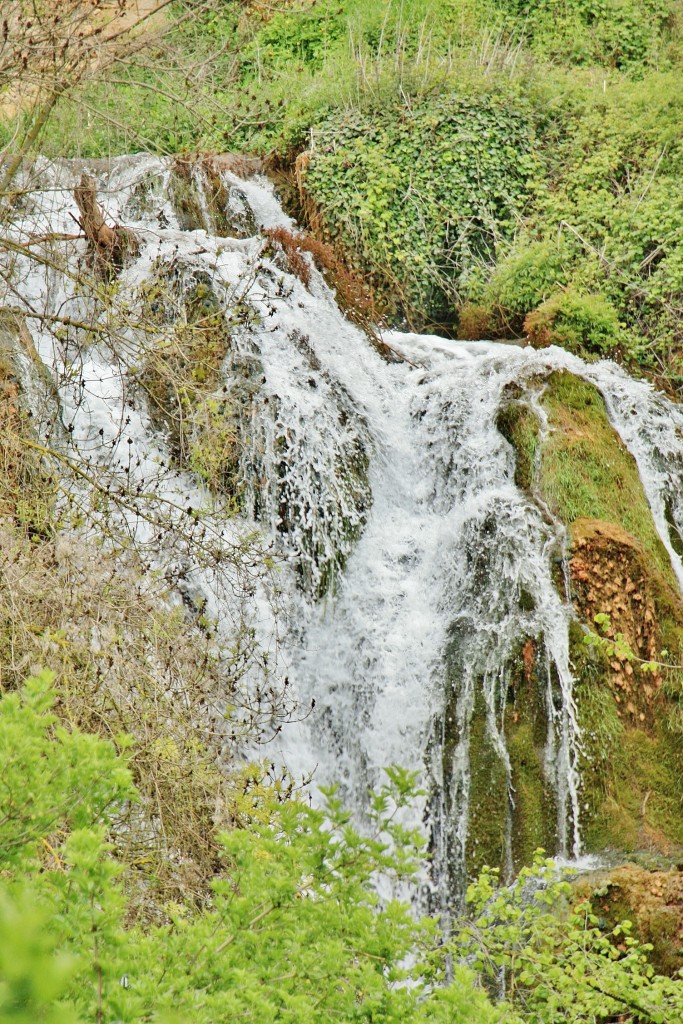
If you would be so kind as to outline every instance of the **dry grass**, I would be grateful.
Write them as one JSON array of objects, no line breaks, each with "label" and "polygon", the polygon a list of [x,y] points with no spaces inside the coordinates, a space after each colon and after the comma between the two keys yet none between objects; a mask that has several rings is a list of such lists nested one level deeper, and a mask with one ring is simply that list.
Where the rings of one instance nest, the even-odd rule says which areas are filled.
[{"label": "dry grass", "polygon": [[13,690],[36,669],[47,666],[56,674],[57,712],[64,724],[100,734],[125,750],[124,734],[131,738],[130,762],[142,799],[140,805],[129,807],[113,838],[119,854],[131,868],[131,880],[141,886],[137,912],[148,914],[174,897],[204,900],[217,865],[216,829],[234,825],[251,812],[248,792],[262,784],[260,768],[239,769],[236,760],[240,738],[230,720],[231,671],[240,672],[218,656],[214,638],[191,621],[182,607],[171,605],[163,591],[144,579],[132,560],[125,570],[120,558],[77,539],[60,538],[36,544],[9,525],[0,525],[0,691]]},{"label": "dry grass", "polygon": [[59,485],[68,494],[68,482],[56,479],[62,463],[52,466],[49,451],[38,444],[17,368],[20,323],[7,325],[5,316],[0,323],[0,417],[0,693],[17,689],[28,675],[44,667],[54,672],[58,716],[65,725],[100,734],[126,752],[142,799],[119,820],[112,839],[129,872],[135,914],[159,917],[168,901],[180,898],[204,902],[219,862],[216,830],[242,823],[256,812],[254,799],[267,783],[259,766],[245,766],[240,756],[245,733],[254,733],[266,712],[269,728],[277,711],[266,696],[252,708],[243,676],[258,659],[256,641],[248,629],[237,627],[228,640],[219,637],[214,624],[196,607],[189,608],[171,599],[167,585],[152,573],[134,544],[125,549],[115,532],[100,532],[97,540],[69,531],[56,518],[54,492]]}]

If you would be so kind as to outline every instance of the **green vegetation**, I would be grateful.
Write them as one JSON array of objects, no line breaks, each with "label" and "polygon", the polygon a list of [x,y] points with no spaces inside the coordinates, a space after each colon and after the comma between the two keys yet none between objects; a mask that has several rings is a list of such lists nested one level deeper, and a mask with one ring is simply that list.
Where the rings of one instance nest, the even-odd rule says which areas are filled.
[{"label": "green vegetation", "polygon": [[[681,770],[680,670],[659,663],[679,664],[683,648],[682,609],[670,561],[655,530],[635,463],[609,423],[602,398],[593,386],[567,373],[554,373],[530,384],[549,421],[544,432],[528,395],[512,390],[499,415],[499,429],[516,449],[516,482],[567,526],[572,544],[570,562],[575,608],[581,620],[592,628],[595,620],[609,623],[609,635],[588,649],[580,623],[573,624],[570,637],[582,742],[581,771],[585,806],[584,839],[588,849],[633,851],[645,847],[668,851],[683,843],[683,806],[676,780]],[[533,774],[538,762],[535,743],[521,723],[510,727],[509,752]],[[537,778],[530,813],[517,830],[518,842],[537,835],[538,816],[532,806],[543,806],[541,780]],[[532,714],[533,701],[529,695],[520,705],[525,716]],[[625,652],[629,645],[637,660]]]},{"label": "green vegetation", "polygon": [[390,313],[404,312],[414,327],[424,326],[426,313],[434,324],[448,327],[460,296],[468,295],[470,279],[481,265],[494,262],[499,245],[513,236],[536,164],[531,152],[531,130],[527,111],[486,99],[453,97],[424,100],[415,111],[396,105],[384,111],[381,121],[376,110],[348,115],[331,115],[316,134],[315,150],[305,173],[305,188],[320,212],[324,233],[333,241],[354,249],[357,268],[371,267],[381,287],[394,294]]},{"label": "green vegetation", "polygon": [[[272,166],[291,173],[299,153],[295,212],[374,285],[377,306],[391,319],[467,337],[517,337],[527,331],[539,344],[558,343],[584,354],[613,355],[676,387],[683,375],[680,293],[683,286],[683,146],[679,129],[683,114],[683,8],[679,0],[547,0],[531,5],[515,0],[373,0],[320,0],[238,5],[225,0],[204,4],[193,21],[183,20],[187,5],[176,0],[166,37],[144,60],[124,60],[61,99],[41,139],[44,151],[58,155],[100,156],[142,148],[167,153],[226,149],[268,155]],[[9,120],[0,130],[8,140],[16,127]]]},{"label": "green vegetation", "polygon": [[[396,768],[373,801],[367,838],[357,834],[333,790],[321,812],[292,799],[292,781],[264,765],[234,767],[223,748],[258,735],[263,700],[271,724],[281,712],[275,685],[250,708],[238,685],[257,655],[254,634],[245,626],[230,649],[216,647],[215,627],[202,607],[172,608],[162,584],[141,586],[146,565],[111,535],[76,552],[57,528],[92,523],[111,496],[101,488],[93,509],[56,507],[59,488],[22,407],[11,350],[22,327],[3,316],[0,332],[14,336],[0,351],[0,645],[0,1019],[14,1022],[139,1021],[361,1021],[448,1024],[604,1024],[615,1019],[666,1024],[683,1017],[682,983],[657,976],[628,924],[601,923],[541,859],[506,889],[486,869],[470,889],[463,917],[444,940],[433,919],[416,920],[407,906],[378,899],[376,873],[412,879],[421,850],[415,836],[397,824],[416,781]],[[135,46],[96,66],[92,53],[43,108],[34,84],[18,96],[1,54],[0,154],[103,157],[142,148],[170,155],[227,149],[263,155],[313,239],[272,232],[271,242],[292,269],[307,267],[299,250],[314,253],[374,315],[464,338],[528,338],[589,357],[616,357],[676,389],[683,380],[683,54],[683,5],[677,0],[309,0],[261,4],[174,0],[164,35],[140,59]],[[524,395],[511,394],[498,423],[518,452],[516,481],[571,529],[577,610],[589,622],[602,602],[614,601],[613,621],[643,661],[683,647],[681,604],[632,459],[615,436],[596,389],[564,373],[538,383],[550,430],[545,434]],[[582,730],[586,846],[671,851],[682,844],[683,690],[676,670],[632,680],[617,650],[588,650],[576,624],[571,644]],[[176,463],[200,476],[230,511],[239,500],[238,433],[241,415],[259,388],[256,360],[226,398],[220,371],[231,350],[231,329],[208,280],[189,280],[168,264],[139,292],[140,327],[166,339],[135,365],[135,377],[170,436]],[[536,677],[538,653],[529,639],[510,680],[505,728],[514,784],[513,859],[516,868],[555,838],[555,810],[541,763],[547,718]],[[487,734],[480,700],[472,726],[472,821],[475,870],[504,856],[508,810],[505,772]],[[192,184],[189,163],[179,158],[173,172],[174,203],[184,227],[249,235],[255,226],[228,221],[221,178],[208,161],[209,224]],[[363,513],[369,500],[366,452],[360,447],[345,453],[342,494]],[[325,597],[344,558],[327,563],[310,535]],[[190,509],[187,544],[211,543],[211,527]],[[20,683],[33,664],[50,664],[56,672]],[[111,335],[124,346],[127,319]],[[250,316],[236,304],[235,324]]]},{"label": "green vegetation", "polygon": [[659,1021],[678,1020],[683,1012],[683,991],[678,981],[658,979],[647,964],[648,945],[642,945],[633,935],[633,923],[626,919],[609,930],[603,930],[589,903],[572,904],[572,888],[560,879],[552,862],[537,854],[533,868],[524,868],[512,886],[500,888],[496,871],[484,871],[467,892],[467,907],[470,917],[449,944],[457,957],[467,956],[493,987],[505,976],[509,992],[525,1020],[557,1024],[605,1021],[622,1016],[629,1021]]},{"label": "green vegetation", "polygon": [[657,534],[634,460],[621,442],[608,419],[602,398],[593,386],[567,373],[550,375],[548,390],[542,401],[548,413],[551,430],[543,446],[538,487],[555,514],[568,526],[580,518],[595,519],[620,524],[640,542],[664,576],[673,581],[670,560]]},{"label": "green vegetation", "polygon": [[[41,675],[0,700],[0,868],[0,977],[0,1017],[8,1022],[161,1021],[240,1019],[253,1022],[368,1021],[435,1024],[514,1024],[565,1021],[570,1011],[574,1023],[609,1020],[617,1010],[645,1024],[666,1024],[683,1011],[683,988],[676,981],[656,975],[647,963],[648,948],[631,937],[628,921],[603,934],[587,903],[570,909],[571,890],[546,860],[524,870],[513,887],[498,889],[495,875],[486,871],[468,892],[468,915],[444,946],[432,921],[416,921],[407,906],[393,901],[381,905],[371,883],[377,869],[408,879],[415,870],[416,836],[399,825],[397,814],[414,795],[414,778],[398,769],[389,770],[387,785],[373,798],[369,839],[357,835],[333,790],[322,812],[292,800],[268,805],[250,828],[220,834],[221,853],[210,904],[199,909],[185,902],[168,904],[164,922],[147,926],[126,924],[130,865],[115,855],[112,845],[127,807],[138,800],[127,761],[110,743],[58,723],[48,675]],[[491,1002],[469,969],[452,965],[466,958],[497,993],[502,966],[511,1002]],[[563,901],[569,913],[556,913]],[[401,963],[412,952],[410,968]]]},{"label": "green vegetation", "polygon": [[250,829],[225,832],[219,838],[222,869],[216,876],[210,905],[199,911],[186,902],[167,905],[165,923],[145,928],[126,926],[128,865],[115,857],[108,841],[127,806],[138,799],[127,764],[110,743],[57,723],[48,676],[40,676],[0,701],[0,768],[3,780],[0,808],[1,851],[0,918],[6,940],[0,954],[0,1018],[9,1021],[207,1021],[238,1018],[258,1024],[278,1020],[297,1022],[344,1020],[487,1022],[503,1021],[504,1008],[495,1011],[464,969],[457,970],[454,985],[423,1003],[424,982],[444,971],[425,960],[413,972],[423,983],[411,989],[393,984],[408,975],[399,963],[417,943],[425,952],[433,947],[435,932],[429,922],[415,922],[408,907],[392,902],[380,909],[370,879],[379,868],[408,876],[414,869],[415,837],[399,826],[393,816],[412,794],[413,781],[405,772],[390,771],[388,784],[374,799],[375,836],[364,840],[350,826],[340,803],[330,791],[324,813],[292,801],[274,805]]},{"label": "green vegetation", "polygon": [[616,310],[600,295],[582,295],[574,290],[568,289],[552,296],[526,317],[523,327],[532,343],[543,345],[553,343],[579,354],[589,353],[607,357],[618,355],[619,346],[627,340],[622,328],[618,321]]},{"label": "green vegetation", "polygon": [[539,426],[537,417],[526,400],[512,394],[499,415],[499,428],[514,447],[517,455],[516,482],[525,489],[540,496],[559,519],[570,528],[577,520],[587,519],[620,525],[641,544],[663,576],[675,587],[670,561],[655,528],[635,461],[622,443],[609,421],[602,397],[594,386],[566,372],[551,374],[539,385],[542,406],[548,417],[548,430],[539,453]]}]

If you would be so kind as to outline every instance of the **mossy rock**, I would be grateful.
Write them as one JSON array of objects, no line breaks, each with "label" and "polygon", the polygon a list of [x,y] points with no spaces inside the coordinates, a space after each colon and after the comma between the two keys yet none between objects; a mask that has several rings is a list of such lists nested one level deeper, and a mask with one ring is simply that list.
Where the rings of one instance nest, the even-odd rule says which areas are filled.
[{"label": "mossy rock", "polygon": [[536,486],[536,458],[539,440],[539,422],[531,407],[517,397],[509,396],[499,409],[497,420],[497,428],[515,449],[516,454],[515,473],[515,482],[519,488],[531,494]]},{"label": "mossy rock", "polygon": [[493,865],[505,867],[509,805],[506,769],[495,747],[487,725],[487,711],[480,687],[477,687],[477,696],[473,713],[470,735],[470,802],[467,868],[469,877],[475,877],[484,865]]},{"label": "mossy rock", "polygon": [[249,310],[238,308],[226,313],[207,274],[195,271],[186,274],[182,268],[160,266],[139,295],[150,317],[166,329],[155,346],[147,350],[137,380],[147,395],[151,418],[157,426],[167,431],[173,455],[179,467],[196,473],[214,492],[234,500],[238,499],[240,463],[243,442],[241,425],[252,400],[262,384],[262,368],[257,359],[245,356],[233,349],[231,331],[234,324],[247,321],[252,315]]},{"label": "mossy rock", "polygon": [[[483,694],[483,679],[474,680],[474,701],[469,722],[469,813],[466,867],[468,878],[474,878],[484,865],[499,867],[505,875],[530,863],[537,848],[555,849],[557,844],[557,805],[552,786],[545,769],[545,750],[547,735],[546,681],[540,670],[545,664],[543,652],[534,638],[528,638],[501,671],[498,686],[505,688],[496,704],[505,703],[504,714],[497,715],[495,727],[490,723],[490,712]],[[435,774],[448,780],[457,744],[460,740],[458,706],[461,699],[458,648],[462,639],[458,630],[453,628],[447,658],[447,700],[443,715],[435,730],[442,739],[438,752],[441,762]],[[447,865],[456,886],[460,883],[457,842],[445,824]],[[510,775],[500,752],[494,730],[501,729],[510,764]],[[456,802],[460,795],[450,792],[446,781],[447,801]],[[446,808],[446,816],[450,818],[451,810]]]},{"label": "mossy rock", "polygon": [[227,185],[220,172],[220,158],[207,159],[199,163],[184,159],[176,160],[172,169],[169,184],[169,192],[179,226],[183,231],[202,230],[219,237],[247,238],[255,236],[258,232],[256,221],[245,194],[239,187]]},{"label": "mossy rock", "polygon": [[548,724],[548,711],[546,700],[545,680],[541,678],[539,670],[544,663],[543,652],[531,637],[525,643],[517,660],[517,671],[508,692],[505,731],[512,772],[514,806],[512,817],[512,854],[515,871],[531,862],[536,849],[555,850],[559,836],[557,832],[558,810],[555,795],[548,779],[544,763]]},{"label": "mossy rock", "polygon": [[[636,661],[611,656],[583,642],[598,613],[609,615],[611,635],[621,634],[638,659],[645,662],[667,660],[679,665],[683,660],[683,606],[668,555],[656,531],[635,462],[610,424],[602,397],[593,386],[564,371],[532,383],[548,418],[548,430],[543,432],[531,404],[520,389],[509,393],[499,416],[499,429],[515,448],[517,459],[516,483],[534,500],[539,500],[568,528],[570,540],[569,565],[576,619],[569,633],[583,751],[581,762],[584,843],[589,851],[649,849],[669,854],[683,844],[683,798],[678,781],[683,771],[683,682],[677,669],[641,672]],[[532,828],[533,813],[531,822],[521,822],[522,837]]]},{"label": "mossy rock", "polygon": [[650,943],[653,947],[649,959],[661,974],[675,975],[683,966],[683,864],[651,867],[635,863],[629,863],[619,867],[595,872],[579,879],[574,885],[578,895],[591,901],[594,912],[600,916],[602,926],[611,928],[624,919],[633,923],[633,934],[642,942]]},{"label": "mossy rock", "polygon": [[551,431],[544,441],[540,463],[539,490],[552,511],[567,527],[579,519],[599,520],[620,526],[640,543],[663,575],[675,586],[675,580],[668,555],[657,533],[634,459],[623,444],[609,421],[602,397],[594,386],[566,372],[550,374],[542,401],[548,415]]},{"label": "mossy rock", "polygon": [[[588,847],[597,851],[609,846],[626,850],[649,848],[666,852],[683,843],[683,797],[678,780],[683,770],[683,743],[680,731],[672,730],[670,718],[681,697],[680,672],[674,669],[646,672],[624,657],[587,654],[580,631],[574,631],[572,650],[577,679],[577,701],[584,733],[585,839]],[[570,565],[576,610],[584,621],[591,623],[598,612],[609,614],[612,635],[621,634],[637,657],[646,662],[663,660],[662,649],[668,649],[671,660],[679,665],[683,649],[683,601],[640,544],[617,525],[581,519],[574,524]]]},{"label": "mossy rock", "polygon": [[[534,851],[540,848],[551,850],[557,846],[557,804],[544,764],[547,733],[546,682],[539,671],[544,662],[543,654],[534,638],[528,638],[513,657],[506,678],[505,710],[503,732],[510,764],[511,792],[508,793],[506,768],[494,746],[487,725],[487,710],[478,686],[472,719],[470,741],[471,788],[470,795],[470,840],[468,846],[468,874],[473,878],[485,864],[516,871],[533,860]],[[509,830],[511,863],[506,863]]]},{"label": "mossy rock", "polygon": [[193,176],[193,164],[187,160],[177,160],[173,167],[169,184],[169,191],[173,207],[181,231],[191,231],[200,229],[207,230],[208,226],[204,213],[201,200]]}]

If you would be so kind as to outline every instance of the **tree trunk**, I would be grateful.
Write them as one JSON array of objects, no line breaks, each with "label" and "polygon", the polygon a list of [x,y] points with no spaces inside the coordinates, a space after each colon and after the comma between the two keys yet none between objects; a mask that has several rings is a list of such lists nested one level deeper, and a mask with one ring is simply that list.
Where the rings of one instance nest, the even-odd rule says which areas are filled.
[{"label": "tree trunk", "polygon": [[95,178],[83,172],[79,186],[73,191],[80,214],[80,224],[90,244],[96,268],[105,276],[120,271],[127,255],[136,255],[139,250],[138,237],[129,229],[115,224],[112,228],[106,223],[104,215],[97,201]]}]

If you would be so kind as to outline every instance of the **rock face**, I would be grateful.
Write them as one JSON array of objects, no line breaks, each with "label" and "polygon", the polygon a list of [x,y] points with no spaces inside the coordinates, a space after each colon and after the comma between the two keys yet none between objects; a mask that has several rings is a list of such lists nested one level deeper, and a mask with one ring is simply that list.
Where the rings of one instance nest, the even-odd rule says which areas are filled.
[{"label": "rock face", "polygon": [[[513,445],[516,456],[516,483],[567,530],[565,565],[558,566],[557,585],[569,589],[576,616],[570,632],[576,703],[582,734],[582,834],[585,851],[605,856],[610,863],[637,860],[587,875],[576,884],[582,897],[588,897],[607,925],[628,917],[638,938],[653,945],[652,960],[659,970],[672,974],[683,965],[683,796],[679,782],[683,774],[683,717],[681,713],[683,632],[683,604],[668,556],[657,536],[636,465],[610,424],[601,395],[587,383],[562,373],[537,382],[535,395],[515,393],[501,411],[498,427]],[[515,861],[526,862],[535,845],[552,849],[554,812],[545,783],[541,751],[547,709],[539,702],[537,680],[539,652],[531,639],[520,645],[507,728],[509,749],[516,781],[516,803],[513,828]],[[594,619],[606,614],[606,638],[624,640],[615,647],[586,643],[587,633],[601,631]],[[641,665],[648,662],[659,663],[645,672]]]},{"label": "rock face", "polygon": [[615,869],[592,873],[576,885],[579,895],[590,898],[595,911],[610,928],[623,919],[632,920],[636,936],[642,941],[652,944],[651,961],[661,973],[673,974],[683,967],[683,864],[665,870],[629,863]]},{"label": "rock face", "polygon": [[[630,660],[618,651],[611,656],[586,654],[577,648],[575,658],[580,677],[579,698],[585,734],[585,786],[588,805],[586,841],[596,851],[609,847],[624,850],[650,850],[674,856],[683,840],[683,812],[677,780],[683,767],[683,747],[677,715],[678,670],[664,668],[643,672],[639,660]],[[572,527],[573,546],[570,564],[576,610],[582,621],[592,623],[597,613],[610,615],[612,636],[621,635],[634,654],[644,662],[665,662],[670,657],[662,652],[680,650],[683,605],[677,592],[650,560],[641,545],[618,525],[580,519]]]},{"label": "rock face", "polygon": [[[587,383],[561,373],[539,383],[539,407],[544,425],[524,397],[514,394],[501,416],[500,427],[516,449],[518,483],[567,528],[569,546],[566,564],[577,621],[573,625],[573,670],[577,680],[577,698],[584,735],[584,840],[589,851],[651,849],[674,856],[683,842],[683,805],[676,780],[683,769],[683,744],[680,728],[680,671],[674,668],[643,672],[637,659],[680,665],[683,633],[683,607],[666,551],[657,538],[635,463],[609,424],[600,394]],[[596,613],[609,615],[611,636],[621,634],[638,659],[607,655],[584,645],[586,629],[594,630]],[[528,645],[520,653],[518,699],[533,662]],[[520,822],[522,833],[542,834],[532,821]],[[518,723],[530,712],[517,712]]]}]

